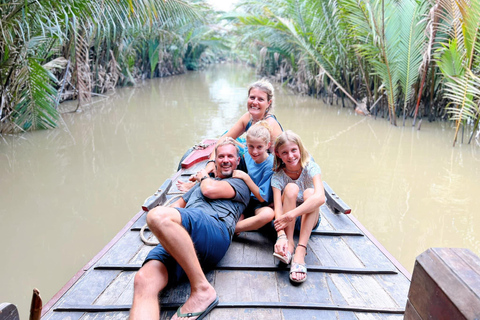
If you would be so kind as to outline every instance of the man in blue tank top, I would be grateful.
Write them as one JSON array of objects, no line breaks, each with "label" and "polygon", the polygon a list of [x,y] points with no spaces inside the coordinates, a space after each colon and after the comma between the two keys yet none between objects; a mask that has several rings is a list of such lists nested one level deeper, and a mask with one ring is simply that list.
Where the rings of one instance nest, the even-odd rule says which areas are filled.
[{"label": "man in blue tank top", "polygon": [[202,268],[206,270],[215,266],[224,256],[230,244],[238,219],[248,203],[250,196],[250,190],[243,180],[231,177],[240,160],[237,146],[232,138],[227,138],[216,146],[215,153],[216,178],[211,178],[204,169],[197,173],[196,179],[199,183],[169,207],[156,207],[147,214],[147,222],[150,229],[161,243],[149,253],[142,267],[135,276],[133,304],[130,313],[130,319],[159,319],[160,310],[158,295],[169,283],[173,284],[183,276],[187,276],[191,286],[191,293],[185,304],[180,307],[172,319],[191,317],[202,318],[218,304],[218,298],[215,290],[206,278]]}]

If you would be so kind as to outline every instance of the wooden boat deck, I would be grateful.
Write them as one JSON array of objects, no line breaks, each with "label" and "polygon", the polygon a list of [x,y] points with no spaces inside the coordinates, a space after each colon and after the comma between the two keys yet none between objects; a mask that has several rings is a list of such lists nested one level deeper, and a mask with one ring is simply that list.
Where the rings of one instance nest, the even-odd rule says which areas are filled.
[{"label": "wooden boat deck", "polygon": [[[208,272],[207,277],[215,288],[221,301],[206,319],[399,319],[403,318],[411,276],[351,215],[333,212],[331,206],[323,205],[321,209],[321,224],[313,233],[309,242],[306,260],[308,268],[308,280],[300,285],[292,285],[289,280],[288,268],[276,262],[272,255],[275,236],[272,232],[246,232],[234,240],[226,255],[215,270]],[[134,276],[152,247],[144,245],[139,236],[139,230],[145,223],[146,212],[140,211],[120,232],[107,247],[82,269],[44,308],[42,319],[127,319],[132,301]],[[162,319],[169,319],[189,295],[189,283],[185,282],[176,287],[164,291],[160,297],[162,308]],[[202,161],[189,169],[182,169],[160,187],[162,196],[170,197],[179,193],[174,184],[177,179],[186,180],[188,174],[198,171],[206,163]],[[325,183],[330,199],[342,209],[342,202]]]}]

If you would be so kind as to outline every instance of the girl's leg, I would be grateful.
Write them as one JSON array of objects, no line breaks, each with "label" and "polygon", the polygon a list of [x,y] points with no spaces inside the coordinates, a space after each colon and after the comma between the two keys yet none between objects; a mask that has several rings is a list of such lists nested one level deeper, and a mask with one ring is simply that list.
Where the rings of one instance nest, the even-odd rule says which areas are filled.
[{"label": "girl's leg", "polygon": [[262,207],[255,210],[255,215],[246,219],[242,220],[238,222],[235,229],[235,233],[239,233],[245,231],[256,230],[262,227],[274,219],[274,212],[272,208],[268,207]]},{"label": "girl's leg", "polygon": [[[286,213],[296,208],[297,200],[297,196],[299,191],[299,187],[293,183],[288,183],[285,188],[282,196],[283,208],[283,212]],[[295,225],[295,219],[284,229],[288,240],[288,251],[293,254],[295,246],[294,245],[294,241],[293,237]]]},{"label": "girl's leg", "polygon": [[[305,264],[306,247],[312,231],[318,221],[319,217],[319,207],[313,211],[302,215],[298,246],[297,247],[294,254],[293,261],[300,264]],[[297,280],[301,280],[305,278],[307,274],[301,273],[292,273],[292,278]],[[304,193],[304,201],[314,193],[314,189],[307,189]]]}]

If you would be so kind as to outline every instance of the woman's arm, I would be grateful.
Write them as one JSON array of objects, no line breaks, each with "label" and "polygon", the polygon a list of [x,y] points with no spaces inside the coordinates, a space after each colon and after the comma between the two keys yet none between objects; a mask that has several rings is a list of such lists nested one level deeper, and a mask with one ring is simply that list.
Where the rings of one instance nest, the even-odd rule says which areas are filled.
[{"label": "woman's arm", "polygon": [[234,170],[233,177],[242,179],[247,185],[250,190],[254,195],[260,202],[266,202],[263,198],[260,193],[260,189],[251,178],[248,174],[240,170]]},{"label": "woman's arm", "polygon": [[266,120],[269,125],[271,129],[271,135],[272,146],[273,148],[274,143],[276,139],[282,132],[282,130],[279,124],[275,118],[274,117],[270,117],[266,119]]}]

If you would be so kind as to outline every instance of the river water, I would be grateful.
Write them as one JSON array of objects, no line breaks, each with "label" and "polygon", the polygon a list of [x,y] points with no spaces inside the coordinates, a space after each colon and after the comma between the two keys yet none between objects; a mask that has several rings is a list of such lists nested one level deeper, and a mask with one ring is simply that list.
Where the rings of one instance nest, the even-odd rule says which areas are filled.
[{"label": "river water", "polygon": [[[122,228],[139,209],[144,200],[174,172],[181,157],[187,149],[204,138],[217,137],[230,127],[246,110],[247,86],[257,78],[253,71],[238,65],[217,65],[204,71],[146,81],[133,88],[118,89],[104,97],[97,97],[79,113],[66,113],[76,107],[75,101],[60,105],[63,115],[58,129],[0,137],[0,302],[11,302],[19,307],[22,319],[27,318],[33,287],[39,288],[45,303]],[[453,129],[451,123],[423,123],[420,131],[412,128],[409,121],[406,127],[393,127],[386,120],[356,115],[351,108],[323,104],[322,100],[292,94],[278,86],[276,93],[275,112],[283,127],[298,133],[322,170],[322,177],[352,208],[352,212],[403,266],[411,272],[417,255],[431,247],[465,247],[480,255],[480,147],[474,143],[452,147]]]}]

